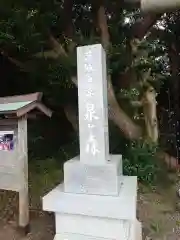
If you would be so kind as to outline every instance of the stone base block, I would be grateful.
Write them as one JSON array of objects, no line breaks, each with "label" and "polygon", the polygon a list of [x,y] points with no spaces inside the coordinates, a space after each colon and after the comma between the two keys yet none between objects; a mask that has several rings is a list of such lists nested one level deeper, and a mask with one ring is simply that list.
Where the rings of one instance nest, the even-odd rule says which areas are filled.
[{"label": "stone base block", "polygon": [[136,219],[136,212],[137,190],[137,177],[121,176],[123,177],[119,177],[119,181],[122,185],[119,191],[119,196],[108,196],[94,195],[80,194],[70,193],[64,192],[64,186],[62,183],[58,186],[43,198],[43,210],[51,212],[66,214],[81,215],[86,216],[115,219],[134,220]]},{"label": "stone base block", "polygon": [[64,214],[56,214],[56,233],[58,234],[65,233],[78,234],[87,236],[91,236],[99,238],[111,239],[116,240],[135,240],[136,232],[136,219],[135,221],[114,219],[85,216],[80,215]]},{"label": "stone base block", "polygon": [[142,235],[141,224],[136,219],[137,184],[137,177],[121,176],[119,178],[119,182],[123,183],[119,191],[119,196],[111,196],[93,195],[69,193],[64,191],[64,187],[63,183],[58,186],[43,198],[43,210],[53,212],[55,213],[56,227],[56,231],[55,240],[142,240]]},{"label": "stone base block", "polygon": [[114,240],[112,239],[102,238],[90,236],[78,234],[64,233],[60,233],[62,234],[56,234],[54,240]]},{"label": "stone base block", "polygon": [[79,159],[79,156],[72,159],[68,161],[64,164],[64,182],[65,192],[85,194],[92,194],[105,195],[118,196],[120,187],[120,182],[118,176],[122,175],[122,159],[121,155],[110,155],[111,161],[107,161],[107,163],[102,165],[90,165],[82,163]]},{"label": "stone base block", "polygon": [[57,214],[56,215],[56,235],[55,240],[66,240],[64,239],[73,240],[142,240],[141,228],[141,224],[136,220],[132,221],[103,218],[94,218],[86,216]]}]

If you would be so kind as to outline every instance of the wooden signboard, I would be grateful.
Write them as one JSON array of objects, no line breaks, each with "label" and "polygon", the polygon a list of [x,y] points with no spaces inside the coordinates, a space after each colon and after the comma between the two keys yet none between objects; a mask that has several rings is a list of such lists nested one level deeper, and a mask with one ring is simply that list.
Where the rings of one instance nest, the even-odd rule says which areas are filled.
[{"label": "wooden signboard", "polygon": [[7,190],[15,191],[19,193],[19,226],[26,229],[29,225],[29,208],[28,185],[28,158],[27,135],[27,123],[28,113],[34,109],[38,109],[45,114],[50,117],[52,113],[47,107],[40,102],[42,95],[41,93],[36,93],[34,94],[2,98],[0,98],[0,189]]}]

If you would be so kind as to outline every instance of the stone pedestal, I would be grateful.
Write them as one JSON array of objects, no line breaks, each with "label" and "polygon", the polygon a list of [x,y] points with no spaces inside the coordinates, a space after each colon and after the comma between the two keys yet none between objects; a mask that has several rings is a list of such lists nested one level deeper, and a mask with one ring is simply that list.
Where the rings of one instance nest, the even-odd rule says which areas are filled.
[{"label": "stone pedestal", "polygon": [[136,219],[136,211],[137,177],[127,177],[123,176],[122,167],[122,159],[121,155],[110,155],[109,150],[108,117],[106,63],[105,52],[100,44],[88,46],[79,47],[77,52],[78,72],[78,89],[79,109],[80,155],[68,161],[64,165],[64,183],[58,186],[43,198],[43,210],[55,213],[56,229],[55,240],[141,240],[141,225]]},{"label": "stone pedestal", "polygon": [[[107,188],[106,191],[106,195],[100,195],[80,193],[80,187],[78,187],[76,176],[73,174],[76,187],[72,188],[73,192],[66,191],[66,186],[69,188],[68,182],[59,185],[43,198],[43,210],[55,213],[56,227],[56,231],[55,240],[121,240],[142,240],[141,225],[136,219],[137,182],[137,178],[125,176],[119,174],[118,178],[118,195],[107,195]],[[77,159],[74,159],[64,164],[66,169],[68,163],[69,164],[75,163],[78,167]],[[97,184],[97,190],[95,190],[95,184],[93,190],[97,192],[99,188]],[[79,173],[81,175],[82,168]],[[77,189],[77,194],[74,190]],[[71,172],[65,172],[71,174]],[[119,168],[120,163],[117,167]],[[71,178],[72,182],[73,178]]]},{"label": "stone pedestal", "polygon": [[118,178],[118,176],[122,175],[122,160],[121,155],[110,155],[110,160],[105,164],[96,165],[92,165],[81,162],[79,156],[76,157],[71,160],[67,161],[64,165],[64,183],[66,192],[79,193],[93,194],[104,195],[111,195],[118,196],[121,183]]}]

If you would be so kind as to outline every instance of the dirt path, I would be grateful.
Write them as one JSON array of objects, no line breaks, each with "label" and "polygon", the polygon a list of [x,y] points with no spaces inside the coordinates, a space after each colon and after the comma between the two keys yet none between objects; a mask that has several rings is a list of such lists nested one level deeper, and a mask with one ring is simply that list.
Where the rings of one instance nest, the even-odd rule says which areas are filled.
[{"label": "dirt path", "polygon": [[53,223],[52,218],[51,218],[46,214],[41,215],[43,216],[36,216],[36,218],[32,219],[31,220],[31,231],[26,237],[23,233],[18,231],[16,227],[16,223],[14,221],[8,222],[0,222],[0,239],[3,240],[53,240]]},{"label": "dirt path", "polygon": [[[180,212],[177,211],[175,202],[171,201],[167,202],[165,196],[157,193],[147,193],[145,194],[140,194],[139,196],[138,207],[138,218],[141,220],[143,228],[143,239],[148,240],[180,240],[180,231],[178,231],[178,221],[180,224]],[[168,198],[169,199],[172,195],[169,195]]]},{"label": "dirt path", "polygon": [[17,212],[18,206],[18,196],[16,193],[12,192],[0,191],[0,240],[53,240],[54,232],[54,221],[53,216],[42,211],[38,209],[36,210],[32,210],[32,206],[30,206],[31,209],[30,214],[31,223],[30,221],[31,230],[30,233],[26,236],[21,232],[17,230],[18,210]]}]

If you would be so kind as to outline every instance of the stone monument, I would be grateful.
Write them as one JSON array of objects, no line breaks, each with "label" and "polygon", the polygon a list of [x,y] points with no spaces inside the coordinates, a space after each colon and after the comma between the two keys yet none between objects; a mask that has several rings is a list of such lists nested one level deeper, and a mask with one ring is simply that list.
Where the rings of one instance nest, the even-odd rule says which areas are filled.
[{"label": "stone monument", "polygon": [[43,210],[55,213],[56,229],[55,240],[142,240],[141,224],[136,218],[137,184],[137,177],[123,176],[121,155],[109,155],[108,116],[107,87],[106,56],[101,44],[77,47],[78,96],[79,98],[79,121],[80,143],[80,155],[64,163],[64,183],[60,184],[43,198]]}]

